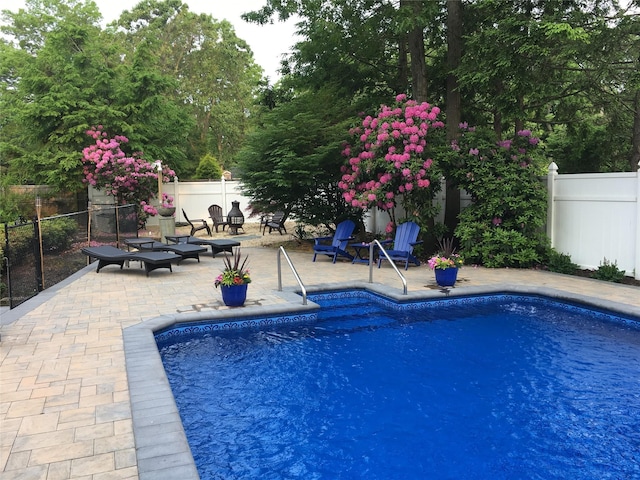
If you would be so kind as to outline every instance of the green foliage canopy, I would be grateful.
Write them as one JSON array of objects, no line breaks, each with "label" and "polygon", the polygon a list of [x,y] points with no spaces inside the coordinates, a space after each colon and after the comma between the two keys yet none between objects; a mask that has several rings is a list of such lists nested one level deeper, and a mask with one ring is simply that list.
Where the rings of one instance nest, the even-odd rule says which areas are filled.
[{"label": "green foliage canopy", "polygon": [[457,184],[471,195],[472,203],[461,212],[459,224],[455,232],[463,248],[466,261],[490,267],[530,267],[545,260],[549,245],[543,227],[546,220],[546,187],[539,177],[544,175],[545,160],[536,154],[539,140],[528,130],[519,131],[512,139],[495,142],[495,133],[462,126],[462,133],[458,140],[453,142],[447,170]]},{"label": "green foliage canopy", "polygon": [[231,162],[248,128],[254,91],[259,82],[260,72],[246,43],[236,37],[231,25],[227,21],[217,22],[211,16],[191,14],[185,4],[175,0],[141,2],[130,12],[124,12],[119,26],[99,27],[100,15],[95,3],[72,0],[27,0],[25,9],[15,12],[4,10],[2,32],[8,37],[0,42],[0,103],[2,135],[0,142],[0,165],[5,183],[40,183],[71,191],[81,188],[81,159],[79,153],[86,144],[84,132],[92,125],[100,124],[129,138],[127,155],[141,150],[148,158],[159,159],[172,166],[180,176],[189,178],[195,171],[200,157],[207,151],[216,151]]},{"label": "green foliage canopy", "polygon": [[281,210],[307,224],[328,226],[347,217],[358,218],[361,214],[346,205],[337,186],[343,161],[341,153],[345,132],[355,112],[353,107],[329,86],[318,92],[304,91],[291,100],[263,113],[258,126],[249,136],[238,157],[243,189],[246,194],[252,197],[252,207],[255,212],[270,212]]}]

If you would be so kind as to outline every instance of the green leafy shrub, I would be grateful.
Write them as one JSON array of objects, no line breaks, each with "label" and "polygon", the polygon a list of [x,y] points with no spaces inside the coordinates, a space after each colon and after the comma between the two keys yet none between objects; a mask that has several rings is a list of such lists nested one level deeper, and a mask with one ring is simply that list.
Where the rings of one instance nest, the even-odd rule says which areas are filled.
[{"label": "green leafy shrub", "polygon": [[605,258],[597,270],[592,274],[593,278],[600,280],[613,282],[617,283],[621,282],[625,275],[625,271],[619,270],[616,260],[612,263]]},{"label": "green leafy shrub", "polygon": [[74,235],[78,228],[77,224],[72,218],[65,217],[43,221],[41,226],[42,234],[42,247],[44,252],[50,252],[63,251],[69,248],[74,239]]},{"label": "green leafy shrub", "polygon": [[[530,267],[541,262],[540,245],[519,231],[503,229],[490,229],[478,222],[463,222],[461,214],[461,225],[455,230],[463,246],[464,255],[466,263],[479,264],[489,268],[513,267],[524,268]],[[472,213],[466,209],[463,213],[468,215]]]},{"label": "green leafy shrub", "polygon": [[12,192],[11,190],[3,186],[0,195],[0,221],[7,223],[11,223],[17,221],[21,218],[32,218],[35,213],[34,199],[33,194]]},{"label": "green leafy shrub", "polygon": [[5,253],[9,259],[11,265],[19,265],[22,261],[22,259],[27,258],[28,255],[33,255],[33,249],[34,235],[33,224],[29,223],[10,230],[9,241],[9,250]]},{"label": "green leafy shrub", "polygon": [[572,261],[570,255],[559,252],[552,248],[549,251],[547,265],[548,269],[552,272],[573,275],[571,274],[575,274],[579,267],[574,263]]},{"label": "green leafy shrub", "polygon": [[480,132],[461,123],[462,134],[458,140],[452,143],[452,152],[442,160],[447,164],[448,175],[463,189],[471,195],[473,203],[460,214],[460,222],[455,232],[467,262],[475,263],[490,267],[531,267],[545,259],[548,247],[548,240],[544,231],[547,207],[547,191],[539,177],[544,174],[543,160],[534,156],[538,141],[528,130],[521,130],[513,139],[497,141],[493,132]]},{"label": "green leafy shrub", "polygon": [[210,154],[206,154],[200,161],[195,173],[198,179],[220,179],[223,173],[223,171],[219,163],[215,157]]},{"label": "green leafy shrub", "polygon": [[[48,253],[64,251],[70,247],[74,240],[74,236],[78,229],[77,222],[68,216],[49,220],[43,220],[41,225],[42,235],[42,247],[44,253]],[[10,247],[9,254],[11,265],[18,265],[26,258],[34,253],[34,242],[38,241],[34,237],[33,224],[30,223],[19,228],[15,228],[11,230],[10,239]]]}]

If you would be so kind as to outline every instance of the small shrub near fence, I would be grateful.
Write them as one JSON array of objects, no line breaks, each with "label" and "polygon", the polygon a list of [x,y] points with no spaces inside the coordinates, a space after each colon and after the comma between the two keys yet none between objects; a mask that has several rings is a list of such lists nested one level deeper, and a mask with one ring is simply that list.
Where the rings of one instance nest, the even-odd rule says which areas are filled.
[{"label": "small shrub near fence", "polygon": [[134,205],[116,207],[111,205],[99,205],[93,207],[90,214],[86,211],[40,219],[39,229],[37,218],[33,221],[14,225],[5,225],[1,232],[2,266],[0,285],[0,297],[3,305],[8,305],[13,308],[36,295],[41,291],[54,285],[67,278],[87,265],[89,259],[80,251],[85,246],[107,244],[118,246],[123,237],[137,236],[137,219]]}]

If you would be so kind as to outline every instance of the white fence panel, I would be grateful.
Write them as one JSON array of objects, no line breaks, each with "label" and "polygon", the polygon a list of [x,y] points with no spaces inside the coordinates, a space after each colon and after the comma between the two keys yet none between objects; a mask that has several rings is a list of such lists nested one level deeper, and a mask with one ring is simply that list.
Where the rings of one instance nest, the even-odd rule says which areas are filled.
[{"label": "white fence panel", "polygon": [[637,172],[629,173],[557,174],[557,167],[553,162],[549,168],[549,206],[547,230],[553,247],[558,251],[570,255],[573,262],[583,268],[596,269],[602,264],[605,258],[611,262],[616,262],[619,269],[636,278],[640,278],[640,220],[639,205],[640,179]]},{"label": "white fence panel", "polygon": [[[187,223],[182,212],[182,208],[190,219],[209,219],[208,206],[215,204],[221,206],[225,216],[232,207],[231,202],[238,201],[245,217],[245,222],[259,222],[259,216],[249,218],[251,212],[249,208],[251,198],[243,196],[240,186],[240,182],[236,180],[226,180],[195,182],[181,182],[177,181],[162,184],[162,192],[173,197],[176,210],[175,216],[176,222]],[[96,204],[113,204],[113,197],[106,196],[96,189],[89,188],[89,199]],[[147,226],[158,226],[158,217],[148,217]],[[154,199],[154,204],[159,203]]]},{"label": "white fence panel", "polygon": [[250,212],[249,207],[250,199],[245,197],[242,193],[238,181],[230,181],[222,180],[220,181],[198,182],[178,182],[174,183],[175,190],[177,190],[176,199],[176,221],[180,222],[184,222],[185,220],[182,214],[182,208],[190,218],[198,218],[209,219],[208,207],[215,204],[221,206],[224,216],[232,209],[231,202],[236,201],[240,202],[240,208],[243,212],[246,221],[257,221],[257,219],[249,219]]}]

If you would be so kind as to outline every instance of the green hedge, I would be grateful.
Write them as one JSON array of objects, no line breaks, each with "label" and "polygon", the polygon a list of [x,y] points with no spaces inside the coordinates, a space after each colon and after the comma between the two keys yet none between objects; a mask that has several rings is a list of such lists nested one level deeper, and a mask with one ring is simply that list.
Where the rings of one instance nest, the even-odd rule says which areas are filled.
[{"label": "green hedge", "polygon": [[[43,221],[41,225],[42,235],[42,243],[43,253],[51,253],[64,251],[70,247],[73,241],[78,228],[76,221],[71,218],[63,217],[55,219]],[[33,250],[33,228],[32,224],[27,224],[18,228],[14,228],[10,230],[10,247],[9,256],[12,265],[20,264],[21,260],[32,254]],[[4,248],[4,239],[1,247]]]}]

